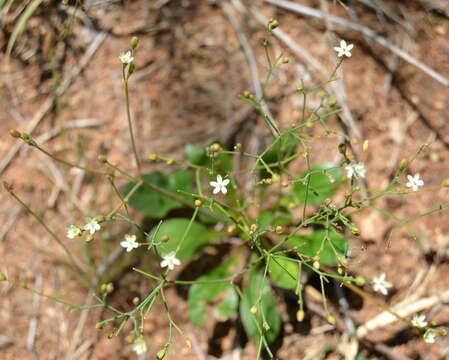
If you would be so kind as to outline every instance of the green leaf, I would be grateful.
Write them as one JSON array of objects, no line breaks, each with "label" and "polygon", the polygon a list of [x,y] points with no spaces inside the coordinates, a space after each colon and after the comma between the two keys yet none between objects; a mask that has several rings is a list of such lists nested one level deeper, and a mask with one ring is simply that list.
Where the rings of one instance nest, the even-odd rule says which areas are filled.
[{"label": "green leaf", "polygon": [[[188,299],[189,316],[192,322],[198,325],[204,325],[204,317],[206,310],[206,305],[214,302],[221,294],[225,293],[221,302],[217,307],[217,312],[220,317],[227,318],[236,311],[238,303],[238,297],[232,285],[228,282],[218,282],[214,283],[198,283],[191,286],[189,290]],[[202,276],[197,279],[199,281],[223,279],[227,278],[231,276],[230,267],[234,262],[233,258],[225,263],[217,267],[207,274]]]},{"label": "green leaf", "polygon": [[272,223],[274,217],[272,212],[270,211],[262,211],[257,218],[257,223],[259,226],[260,231],[262,231]]},{"label": "green leaf", "polygon": [[181,218],[172,218],[162,223],[159,227],[158,231],[153,230],[152,234],[156,243],[162,242],[161,241],[162,236],[167,235],[169,239],[158,246],[158,250],[162,256],[177,249],[182,240],[181,246],[176,256],[179,260],[184,261],[189,259],[212,241],[213,233],[203,225],[194,221],[191,226],[183,241],[183,239],[185,232],[189,225],[191,219]]},{"label": "green leaf", "polygon": [[268,270],[270,277],[275,284],[286,289],[295,289],[297,285],[298,271],[299,273],[298,263],[294,261],[279,257],[274,257],[269,260]]},{"label": "green leaf", "polygon": [[[242,298],[240,304],[240,314],[244,328],[248,335],[256,340],[257,344],[261,339],[260,330],[269,344],[273,342],[278,335],[281,328],[281,318],[269,283],[261,271],[253,270],[250,274],[246,288],[244,289]],[[257,307],[257,312],[255,315],[251,313],[251,307]],[[269,327],[269,330],[264,330],[264,323],[263,318]]]},{"label": "green leaf", "polygon": [[[129,203],[132,207],[150,217],[159,219],[165,217],[169,211],[183,207],[183,205],[174,200],[144,186],[142,186],[129,198]],[[190,171],[184,170],[180,170],[168,175],[168,176],[160,172],[155,172],[141,176],[145,182],[152,184],[177,195],[179,197],[188,200],[192,199],[188,196],[176,192],[180,190],[190,193],[193,193],[192,180],[192,175]],[[124,196],[133,188],[134,183],[130,182],[124,187]]]},{"label": "green leaf", "polygon": [[234,289],[233,288],[228,290],[222,301],[217,307],[217,313],[219,317],[223,319],[227,319],[233,315],[236,311],[238,307],[239,300],[238,295]]},{"label": "green leaf", "polygon": [[300,203],[305,203],[307,198],[307,204],[320,204],[327,198],[331,197],[335,192],[342,180],[342,174],[340,169],[335,164],[323,163],[311,168],[311,174],[309,177],[309,187],[307,191],[307,178],[308,170],[301,175],[301,178],[306,178],[305,183],[299,182],[296,183],[292,190],[293,194]]},{"label": "green leaf", "polygon": [[209,160],[207,156],[206,151],[204,148],[199,147],[192,144],[187,144],[185,148],[185,152],[188,159],[192,164],[201,166],[207,164]]},{"label": "green leaf", "polygon": [[312,234],[291,237],[287,242],[287,244],[297,247],[299,252],[310,257],[319,256],[320,258],[320,263],[326,265],[334,265],[338,263],[337,256],[344,257],[348,249],[348,244],[347,239],[340,236],[334,232],[323,230],[319,230],[311,233]]}]

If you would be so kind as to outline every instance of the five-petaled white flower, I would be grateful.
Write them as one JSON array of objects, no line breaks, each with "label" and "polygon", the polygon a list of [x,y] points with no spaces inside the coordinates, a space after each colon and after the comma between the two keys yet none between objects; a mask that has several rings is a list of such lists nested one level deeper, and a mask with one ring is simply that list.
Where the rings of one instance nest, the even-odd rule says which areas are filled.
[{"label": "five-petaled white flower", "polygon": [[417,315],[417,314],[412,318],[411,323],[414,327],[421,328],[423,328],[427,326],[427,321],[425,321],[426,317],[425,315]]},{"label": "five-petaled white flower", "polygon": [[147,347],[144,339],[143,336],[139,336],[134,342],[132,348],[132,349],[137,355],[141,355],[147,352]]},{"label": "five-petaled white flower", "polygon": [[134,56],[133,58],[131,51],[126,51],[128,52],[121,52],[119,56],[119,58],[122,64],[126,65],[130,63],[134,60]]},{"label": "five-petaled white flower", "polygon": [[381,275],[377,277],[373,277],[372,282],[374,291],[382,293],[384,295],[388,295],[388,288],[392,288],[392,284],[390,282],[386,281],[386,275],[387,274],[383,273]]},{"label": "five-petaled white flower", "polygon": [[417,191],[419,187],[419,186],[423,186],[424,184],[423,180],[420,179],[420,174],[418,173],[414,175],[416,176],[407,175],[407,179],[410,181],[406,183],[406,186],[412,188],[413,191]]},{"label": "five-petaled white flower", "polygon": [[334,50],[339,53],[337,55],[338,57],[342,57],[344,55],[348,57],[352,57],[350,56],[352,55],[350,51],[353,49],[354,45],[352,44],[350,44],[348,45],[345,40],[341,40],[340,45],[340,47],[334,47]]},{"label": "five-petaled white flower", "polygon": [[92,235],[97,231],[101,229],[101,227],[97,220],[94,218],[88,219],[88,222],[84,225],[83,229],[86,231],[90,231],[88,232]]},{"label": "five-petaled white flower", "polygon": [[74,238],[82,235],[82,230],[76,226],[75,225],[71,225],[66,228],[67,238],[71,239],[75,239]]},{"label": "five-petaled white flower", "polygon": [[175,252],[171,252],[163,256],[163,261],[160,263],[161,267],[168,267],[168,269],[173,270],[175,266],[179,265],[181,264],[180,260],[176,258],[176,254]]},{"label": "five-petaled white flower", "polygon": [[363,164],[361,163],[352,162],[345,167],[345,168],[347,172],[347,178],[350,179],[353,177],[358,178],[360,177],[363,178],[365,177],[366,170]]},{"label": "five-petaled white flower", "polygon": [[120,245],[124,248],[126,248],[126,251],[129,252],[133,250],[134,248],[138,248],[139,247],[139,243],[136,240],[136,235],[125,234],[125,240],[120,243]]},{"label": "five-petaled white flower", "polygon": [[224,194],[228,193],[227,192],[227,188],[225,187],[229,184],[230,180],[229,179],[225,179],[223,180],[221,175],[217,175],[217,177],[216,181],[211,181],[210,184],[213,188],[214,186],[213,194],[217,194],[221,191]]},{"label": "five-petaled white flower", "polygon": [[429,329],[424,333],[423,338],[425,342],[430,344],[435,343],[436,339],[436,331],[432,329]]}]

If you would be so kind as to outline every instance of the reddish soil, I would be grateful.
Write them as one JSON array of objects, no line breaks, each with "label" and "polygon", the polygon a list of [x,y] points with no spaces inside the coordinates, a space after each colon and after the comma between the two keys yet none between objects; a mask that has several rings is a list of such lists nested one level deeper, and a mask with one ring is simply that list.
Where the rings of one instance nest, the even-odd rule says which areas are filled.
[{"label": "reddish soil", "polygon": [[[249,69],[239,41],[223,10],[209,1],[169,1],[156,11],[153,6],[164,1],[137,1],[121,3],[112,1],[78,10],[70,36],[62,41],[58,32],[71,18],[51,2],[39,9],[16,44],[10,62],[0,62],[0,162],[18,141],[8,135],[9,129],[25,130],[33,117],[53,95],[54,83],[70,74],[101,29],[109,33],[88,64],[31,134],[35,138],[83,118],[95,121],[95,127],[69,128],[42,144],[53,154],[100,170],[97,155],[106,155],[110,161],[133,173],[134,161],[128,134],[119,52],[127,48],[130,37],[137,34],[140,41],[135,61],[136,71],[130,84],[131,102],[139,152],[144,158],[153,152],[181,160],[186,142],[204,145],[215,139],[242,142],[246,150],[256,151],[270,140],[264,124],[237,97],[246,90],[252,90]],[[279,19],[282,29],[332,71],[335,57],[332,47],[340,37],[354,44],[353,56],[342,63],[347,102],[362,137],[352,143],[367,167],[367,189],[385,188],[402,159],[410,159],[425,142],[432,145],[411,164],[410,173],[420,173],[425,182],[424,191],[408,196],[388,196],[374,205],[402,219],[410,219],[448,201],[449,189],[440,186],[448,177],[449,124],[446,110],[449,106],[449,89],[357,32],[336,26],[334,35],[325,36],[323,23],[257,1],[248,1],[267,16]],[[351,239],[353,261],[348,265],[352,273],[369,278],[384,271],[395,287],[385,301],[390,307],[414,296],[425,298],[448,290],[449,224],[446,210],[410,222],[409,233],[404,227],[393,230],[394,222],[369,209],[352,218],[361,230],[361,237]],[[111,328],[96,330],[95,323],[109,315],[102,311],[68,312],[67,307],[5,282],[0,285],[0,359],[136,359],[125,336],[132,328],[125,327],[123,336],[107,338]],[[87,245],[96,260],[113,250],[129,228],[122,224],[108,225],[102,233],[104,240],[86,244],[65,239],[64,229],[68,224],[82,223],[86,217],[107,214],[119,201],[106,179],[71,170],[24,145],[1,175],[2,180],[14,185],[15,193],[36,212],[80,259]],[[90,298],[77,275],[69,268],[61,250],[47,232],[5,191],[0,191],[0,269],[10,280],[35,288],[41,286],[41,291],[80,305]],[[423,8],[420,1],[386,2],[396,14],[403,14],[415,31],[409,33],[400,25],[363,7],[357,0],[351,13],[329,1],[330,13],[349,19],[353,16],[449,79],[449,23],[447,17]],[[173,316],[193,346],[189,348],[182,336],[176,335],[166,359],[254,359],[256,350],[251,342],[236,346],[241,337],[238,329],[211,321],[203,329],[189,324],[186,300],[172,288],[166,292]],[[283,337],[276,356],[280,359],[340,359],[347,353],[339,330],[329,327],[318,311],[308,310],[308,327],[285,321]],[[370,332],[359,349],[368,359],[448,359],[449,339],[440,336],[435,345],[427,345],[403,323],[395,322]],[[285,128],[300,117],[302,100],[295,91],[303,78],[307,88],[325,79],[305,70],[310,64],[303,63],[280,42],[271,39],[271,55],[283,53],[291,60],[276,71],[267,92],[268,105],[280,127]],[[143,298],[151,285],[127,266],[114,277],[113,303],[123,309],[129,309],[135,296]],[[145,325],[149,359],[165,344],[169,325],[161,302],[156,304]],[[327,138],[322,130],[315,127],[309,131],[320,138],[312,145],[311,162],[336,161],[338,138]],[[259,43],[265,31],[251,16],[238,16],[255,52],[261,76],[267,71],[264,53]],[[349,313],[357,326],[383,312],[375,303],[361,300],[347,292],[351,307]],[[423,310],[429,320],[446,327],[449,322],[449,308],[443,303]],[[2,27],[2,39],[5,44],[16,20],[11,8]],[[310,287],[306,300],[320,309],[322,305]],[[144,160],[145,172],[165,167]],[[341,123],[331,117],[330,128],[342,133]],[[145,259],[139,263],[150,270],[157,258]],[[374,344],[386,345],[387,352],[373,351]],[[128,264],[139,264],[138,258],[119,259]],[[369,140],[368,151],[362,151],[362,140]],[[297,163],[293,171],[302,172],[304,163]],[[303,1],[304,5],[319,7],[315,1]],[[308,105],[317,104],[318,97],[313,95]],[[338,348],[319,353],[339,342]],[[235,139],[230,137],[240,123]],[[283,319],[289,319],[284,304]],[[125,183],[117,180],[117,188]]]}]

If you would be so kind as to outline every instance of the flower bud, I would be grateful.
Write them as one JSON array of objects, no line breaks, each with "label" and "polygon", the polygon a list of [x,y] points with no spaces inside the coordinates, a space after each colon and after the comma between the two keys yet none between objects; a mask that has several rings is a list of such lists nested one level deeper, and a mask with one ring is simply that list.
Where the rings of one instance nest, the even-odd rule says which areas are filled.
[{"label": "flower bud", "polygon": [[259,226],[259,225],[254,223],[254,225],[253,223],[250,227],[250,233],[254,233],[258,230]]},{"label": "flower bud", "polygon": [[130,41],[130,46],[132,50],[133,48],[133,50],[137,48],[139,41],[139,39],[135,36],[133,37],[132,37]]},{"label": "flower bud", "polygon": [[278,20],[274,19],[270,19],[268,22],[268,29],[270,32],[275,29],[279,26],[279,24]]},{"label": "flower bud", "polygon": [[316,259],[313,263],[313,267],[318,270],[320,269],[320,262],[317,260]]},{"label": "flower bud", "polygon": [[9,134],[13,137],[15,138],[19,138],[21,137],[21,133],[16,130],[10,130]]},{"label": "flower bud", "polygon": [[296,318],[298,322],[302,322],[304,320],[305,314],[303,310],[298,310],[296,314]]},{"label": "flower bud", "polygon": [[256,315],[258,311],[257,307],[253,306],[254,307],[251,307],[250,311],[252,315]]},{"label": "flower bud", "polygon": [[271,178],[264,178],[262,181],[263,183],[267,185],[271,185],[273,181],[272,180]]},{"label": "flower bud", "polygon": [[330,315],[327,316],[327,320],[331,325],[335,325],[336,321],[334,316]]},{"label": "flower bud", "polygon": [[355,282],[358,286],[362,286],[366,283],[366,279],[364,277],[360,276],[359,276],[355,278]]},{"label": "flower bud", "polygon": [[159,360],[161,360],[165,357],[167,349],[165,346],[164,348],[160,349],[156,354],[156,358]]},{"label": "flower bud", "polygon": [[102,155],[99,155],[97,158],[98,161],[102,163],[106,163],[108,162],[106,156]]},{"label": "flower bud", "polygon": [[287,57],[282,57],[281,59],[281,63],[284,64],[290,63],[289,62],[289,58]]},{"label": "flower bud", "polygon": [[220,144],[216,143],[212,144],[210,147],[210,151],[216,153],[214,152],[218,152],[222,149],[221,148]]},{"label": "flower bud", "polygon": [[149,157],[149,160],[154,161],[158,160],[158,155],[153,153],[153,155],[152,153]]},{"label": "flower bud", "polygon": [[1,272],[0,273],[0,282],[5,281],[7,280],[6,276]]},{"label": "flower bud", "polygon": [[443,181],[442,184],[443,187],[449,187],[449,179],[447,179]]},{"label": "flower bud", "polygon": [[134,297],[132,301],[133,305],[135,305],[135,306],[139,304],[140,300],[140,298],[138,297]]},{"label": "flower bud", "polygon": [[266,322],[264,322],[263,325],[263,327],[265,331],[269,331],[271,329],[268,323]]},{"label": "flower bud", "polygon": [[369,142],[368,140],[365,140],[362,147],[363,151],[366,152],[368,150]]},{"label": "flower bud", "polygon": [[280,225],[276,226],[275,231],[276,233],[280,234],[284,231],[283,230],[282,226],[278,226]]}]

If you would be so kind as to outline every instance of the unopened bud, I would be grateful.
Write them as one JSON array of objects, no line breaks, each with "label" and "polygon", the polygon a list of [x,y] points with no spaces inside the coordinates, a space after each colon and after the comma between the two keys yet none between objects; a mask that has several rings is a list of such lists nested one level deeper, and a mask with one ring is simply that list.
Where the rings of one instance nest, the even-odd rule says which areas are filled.
[{"label": "unopened bud", "polygon": [[150,155],[149,156],[149,160],[154,161],[158,160],[158,155],[154,153]]},{"label": "unopened bud", "polygon": [[226,231],[230,234],[231,234],[235,231],[236,227],[236,226],[232,224],[233,225],[228,225]]},{"label": "unopened bud", "polygon": [[238,143],[234,146],[234,150],[237,151],[242,151],[242,144]]},{"label": "unopened bud", "polygon": [[9,132],[11,136],[15,138],[19,138],[21,137],[21,133],[16,130],[10,130],[10,132]]},{"label": "unopened bud", "polygon": [[320,269],[320,262],[316,260],[313,262],[313,267],[318,270]]},{"label": "unopened bud", "polygon": [[156,353],[156,357],[158,360],[162,360],[165,357],[167,349],[166,348],[165,346],[164,348],[163,348]]},{"label": "unopened bud", "polygon": [[94,235],[93,234],[89,234],[85,240],[87,243],[92,241],[94,239]]},{"label": "unopened bud", "polygon": [[189,339],[185,339],[185,342],[188,348],[191,349],[192,348],[192,344],[190,340]]},{"label": "unopened bud", "polygon": [[138,297],[134,297],[132,301],[133,305],[138,305],[140,301],[140,298]]},{"label": "unopened bud", "polygon": [[336,98],[332,97],[331,96],[328,100],[328,106],[332,107],[336,105],[337,103],[337,102]]},{"label": "unopened bud", "polygon": [[271,176],[273,177],[271,178],[273,183],[278,183],[280,182],[280,178],[279,174],[275,173]]},{"label": "unopened bud", "polygon": [[259,225],[254,223],[254,225],[253,223],[250,227],[250,232],[253,233],[254,233],[258,230],[259,226]]},{"label": "unopened bud", "polygon": [[271,178],[264,178],[262,181],[263,183],[267,185],[271,185],[273,181],[272,180]]},{"label": "unopened bud", "polygon": [[1,271],[0,274],[0,283],[2,281],[6,281],[7,279],[7,278]]},{"label": "unopened bud", "polygon": [[105,221],[105,217],[101,215],[97,217],[96,218],[97,222],[101,223]]},{"label": "unopened bud", "polygon": [[270,19],[268,22],[268,30],[271,31],[278,27],[279,25],[279,24],[278,20],[274,19]]},{"label": "unopened bud", "polygon": [[298,322],[302,322],[304,320],[305,314],[303,310],[298,310],[296,314],[296,318]]},{"label": "unopened bud", "polygon": [[130,41],[130,46],[132,50],[133,48],[133,50],[137,48],[139,41],[139,39],[135,36],[133,37],[132,37]]},{"label": "unopened bud", "polygon": [[102,155],[99,155],[97,158],[98,161],[102,163],[106,163],[108,162],[106,156]]},{"label": "unopened bud", "polygon": [[318,94],[318,96],[322,99],[326,97],[327,95],[328,94],[324,91],[320,91]]},{"label": "unopened bud", "polygon": [[202,205],[202,201],[200,199],[196,199],[194,202],[195,207],[200,207]]},{"label": "unopened bud", "polygon": [[269,331],[270,329],[270,327],[268,323],[266,322],[264,322],[263,325],[263,327],[265,331]]},{"label": "unopened bud", "polygon": [[250,311],[252,315],[256,315],[258,311],[257,307],[253,306],[254,307],[251,307]]},{"label": "unopened bud", "polygon": [[275,231],[276,233],[280,234],[284,231],[283,230],[282,226],[278,226],[280,225],[276,226]]},{"label": "unopened bud", "polygon": [[327,316],[327,320],[331,325],[335,325],[336,321],[334,316],[330,315]]},{"label": "unopened bud", "polygon": [[289,184],[288,181],[283,181],[281,185],[284,187],[288,187]]},{"label": "unopened bud", "polygon": [[305,91],[304,90],[302,87],[298,87],[296,90],[297,93],[301,94]]},{"label": "unopened bud", "polygon": [[366,152],[368,150],[369,142],[368,140],[365,140],[362,147],[363,151]]},{"label": "unopened bud", "polygon": [[222,149],[221,148],[220,144],[216,143],[212,144],[210,147],[210,151],[213,152],[218,152]]},{"label": "unopened bud", "polygon": [[173,165],[174,164],[174,160],[172,159],[168,159],[166,162],[167,165]]},{"label": "unopened bud", "polygon": [[442,184],[443,187],[449,187],[449,179],[447,179],[443,181]]},{"label": "unopened bud", "polygon": [[287,57],[282,57],[281,59],[281,63],[284,64],[290,63],[289,62],[289,58]]},{"label": "unopened bud", "polygon": [[359,286],[363,286],[366,282],[366,279],[365,278],[361,276],[357,276],[355,279],[355,283]]},{"label": "unopened bud", "polygon": [[113,283],[110,282],[106,284],[106,288],[105,288],[107,293],[109,294],[113,292],[114,291],[114,287]]},{"label": "unopened bud", "polygon": [[356,236],[359,236],[360,235],[360,231],[357,227],[353,226],[350,229],[352,234]]}]

